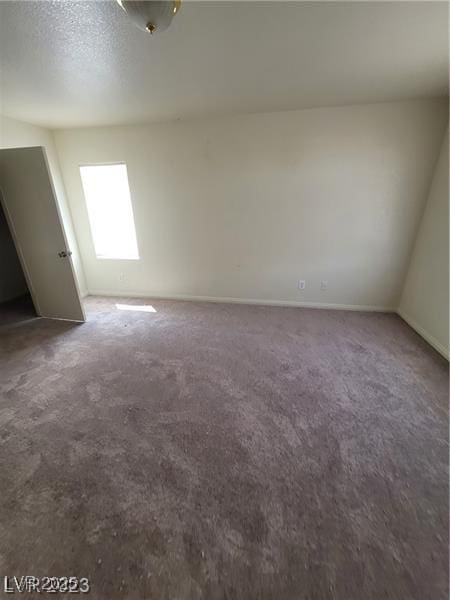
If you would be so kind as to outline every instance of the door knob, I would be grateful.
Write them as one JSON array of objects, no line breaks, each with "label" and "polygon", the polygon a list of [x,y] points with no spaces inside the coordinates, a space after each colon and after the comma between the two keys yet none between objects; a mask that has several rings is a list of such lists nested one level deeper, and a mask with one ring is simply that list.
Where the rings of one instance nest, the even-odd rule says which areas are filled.
[{"label": "door knob", "polygon": [[68,257],[72,255],[72,252],[70,251],[62,251],[58,253],[58,255],[60,258],[64,258]]}]

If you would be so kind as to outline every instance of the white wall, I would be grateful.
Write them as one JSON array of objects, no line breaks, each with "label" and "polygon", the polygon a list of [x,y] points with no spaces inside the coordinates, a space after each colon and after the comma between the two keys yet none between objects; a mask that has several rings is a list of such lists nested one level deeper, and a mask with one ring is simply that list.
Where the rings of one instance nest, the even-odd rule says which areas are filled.
[{"label": "white wall", "polygon": [[403,318],[445,356],[449,357],[449,137],[447,131],[436,167],[428,199],[414,248],[400,304],[399,313]]},{"label": "white wall", "polygon": [[[163,124],[56,131],[55,139],[90,292],[175,296],[180,295],[387,308],[396,308],[446,122],[447,105],[444,100],[426,100],[305,110]],[[141,261],[100,260],[95,257],[78,168],[80,164],[121,161],[127,163]],[[298,278],[307,279],[306,291],[297,290]],[[328,281],[328,290],[320,291],[320,280]]]},{"label": "white wall", "polygon": [[41,146],[45,148],[58,203],[59,208],[69,246],[73,253],[72,257],[76,276],[80,292],[83,296],[87,291],[84,273],[77,242],[73,227],[72,219],[66,198],[66,194],[60,170],[59,162],[52,133],[45,129],[12,119],[0,115],[0,148],[28,147]]},{"label": "white wall", "polygon": [[28,288],[12,237],[1,204],[1,197],[0,199],[0,303],[16,298],[27,293]]}]

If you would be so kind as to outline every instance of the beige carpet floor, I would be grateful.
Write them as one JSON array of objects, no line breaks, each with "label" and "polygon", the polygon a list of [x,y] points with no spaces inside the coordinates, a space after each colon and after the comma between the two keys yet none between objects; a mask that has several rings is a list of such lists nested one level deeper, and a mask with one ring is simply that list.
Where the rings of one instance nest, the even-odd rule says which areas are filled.
[{"label": "beige carpet floor", "polygon": [[448,364],[396,315],[200,303],[90,298],[87,303],[88,322],[82,325],[39,319],[0,330],[0,576],[89,577],[91,599],[164,600],[446,600],[448,593]]}]

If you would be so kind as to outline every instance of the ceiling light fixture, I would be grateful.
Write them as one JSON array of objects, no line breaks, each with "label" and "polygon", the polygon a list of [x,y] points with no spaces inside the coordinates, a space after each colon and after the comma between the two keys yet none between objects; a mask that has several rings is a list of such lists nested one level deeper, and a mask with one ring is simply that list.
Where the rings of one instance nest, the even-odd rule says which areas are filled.
[{"label": "ceiling light fixture", "polygon": [[127,14],[131,20],[138,28],[151,34],[162,31],[168,28],[174,16],[179,10],[181,4],[181,0],[165,0],[161,1],[153,0],[117,0],[118,3]]}]

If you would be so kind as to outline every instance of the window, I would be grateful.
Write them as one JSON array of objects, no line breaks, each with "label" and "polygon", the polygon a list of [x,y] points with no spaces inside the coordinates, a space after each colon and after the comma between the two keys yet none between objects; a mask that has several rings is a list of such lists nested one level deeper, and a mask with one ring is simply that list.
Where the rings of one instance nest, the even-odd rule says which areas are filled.
[{"label": "window", "polygon": [[127,175],[127,169],[125,164],[114,164],[112,165],[97,165],[81,166],[80,171],[96,256],[105,259],[139,259],[134,221]]}]

